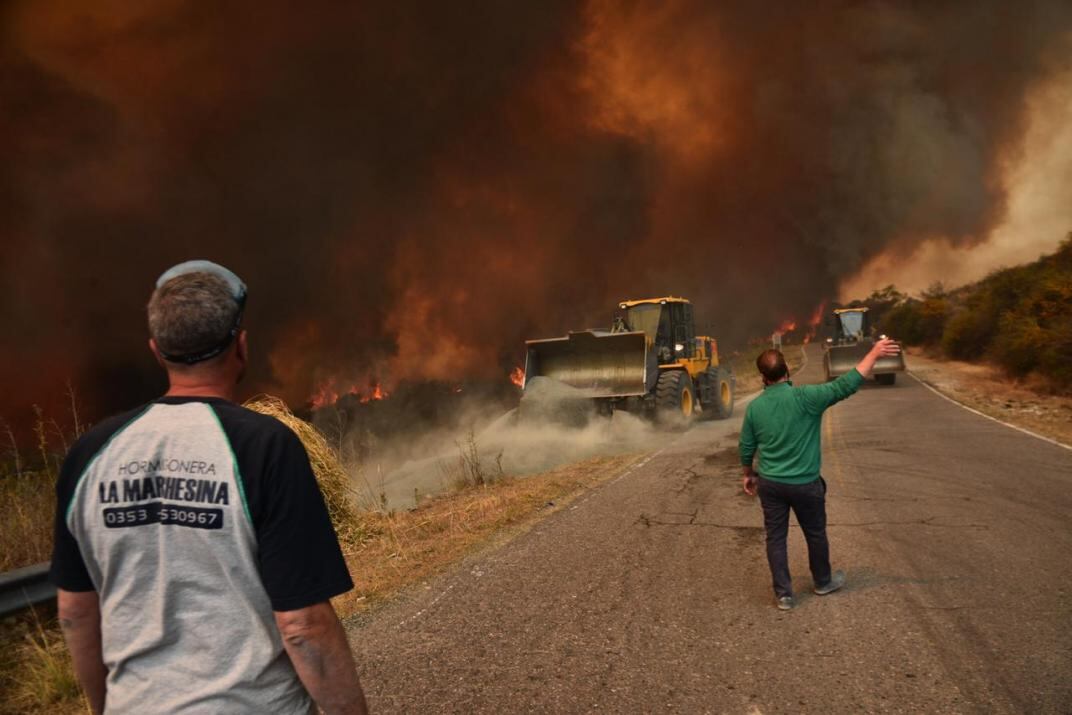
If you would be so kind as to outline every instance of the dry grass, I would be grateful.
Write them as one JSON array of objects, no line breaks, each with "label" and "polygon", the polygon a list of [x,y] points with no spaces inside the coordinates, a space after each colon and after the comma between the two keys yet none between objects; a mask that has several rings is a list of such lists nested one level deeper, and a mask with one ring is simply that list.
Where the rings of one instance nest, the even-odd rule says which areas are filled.
[{"label": "dry grass", "polygon": [[457,492],[473,487],[483,487],[503,479],[505,475],[502,464],[503,452],[499,452],[494,461],[494,468],[488,466],[480,451],[474,430],[470,429],[463,440],[456,442],[458,453],[458,459],[441,461],[440,468],[444,483],[449,484]]},{"label": "dry grass", "polygon": [[322,433],[311,424],[297,417],[280,398],[268,395],[259,395],[246,402],[244,406],[259,413],[272,416],[284,423],[299,437],[309,456],[311,465],[319,484],[332,521],[340,538],[345,543],[358,542],[365,537],[356,510],[357,494],[351,485],[351,480],[337,453],[329,444]]},{"label": "dry grass", "polygon": [[357,586],[355,590],[337,599],[336,606],[342,615],[360,613],[382,603],[404,588],[421,582],[454,564],[479,546],[515,533],[539,517],[557,510],[579,494],[608,478],[620,473],[637,459],[637,454],[593,459],[556,469],[547,473],[520,478],[505,478],[491,485],[467,487],[461,491],[428,500],[418,508],[407,512],[365,514],[367,539],[347,550],[347,558]]},{"label": "dry grass", "polygon": [[6,505],[4,518],[0,520],[0,572],[49,560],[51,556],[53,514],[55,501],[54,479],[48,472],[23,472],[19,474],[10,474],[0,477],[0,502]]},{"label": "dry grass", "polygon": [[34,406],[35,420],[33,431],[36,441],[31,465],[21,453],[13,431],[6,422],[1,421],[3,439],[9,448],[6,461],[0,474],[0,502],[7,505],[6,517],[0,521],[0,572],[50,560],[55,499],[54,488],[56,475],[72,440],[78,437],[82,430],[73,389],[69,388],[74,432],[68,432],[54,419],[46,417],[40,407]]},{"label": "dry grass", "polygon": [[13,714],[48,713],[64,714],[90,712],[74,676],[70,655],[53,618],[46,626],[35,611],[1,627],[4,644],[0,656],[0,712]]}]

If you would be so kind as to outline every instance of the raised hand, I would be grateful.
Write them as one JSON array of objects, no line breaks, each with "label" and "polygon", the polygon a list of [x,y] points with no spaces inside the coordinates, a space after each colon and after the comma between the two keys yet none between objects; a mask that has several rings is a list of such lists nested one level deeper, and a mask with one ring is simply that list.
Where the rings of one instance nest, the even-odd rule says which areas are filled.
[{"label": "raised hand", "polygon": [[898,355],[901,351],[901,347],[898,342],[886,336],[880,336],[880,338],[875,344],[872,349],[876,356],[889,357]]}]

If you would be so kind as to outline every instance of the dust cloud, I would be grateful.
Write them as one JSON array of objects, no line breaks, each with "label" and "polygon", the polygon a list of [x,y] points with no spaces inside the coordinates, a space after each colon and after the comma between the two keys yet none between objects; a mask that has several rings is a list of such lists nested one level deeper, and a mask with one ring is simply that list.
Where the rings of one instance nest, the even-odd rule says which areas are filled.
[{"label": "dust cloud", "polygon": [[414,507],[422,499],[460,486],[478,470],[490,480],[523,477],[591,458],[654,450],[665,435],[649,419],[620,410],[609,416],[594,413],[590,400],[577,399],[564,384],[536,390],[536,409],[528,396],[519,407],[502,412],[501,404],[472,402],[448,425],[417,432],[395,431],[371,448],[363,458],[350,464],[359,503],[368,508],[402,509]]}]

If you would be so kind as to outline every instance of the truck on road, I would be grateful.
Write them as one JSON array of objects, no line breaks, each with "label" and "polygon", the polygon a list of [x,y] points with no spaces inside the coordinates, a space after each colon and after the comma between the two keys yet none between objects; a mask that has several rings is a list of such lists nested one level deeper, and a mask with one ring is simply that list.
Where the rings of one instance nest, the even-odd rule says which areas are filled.
[{"label": "truck on road", "polygon": [[[826,323],[833,326],[833,335],[827,338],[824,344],[823,362],[827,382],[850,371],[873,348],[874,340],[867,307],[849,307],[835,310]],[[877,384],[895,385],[897,374],[906,370],[902,352],[895,356],[881,358],[876,362],[873,372]]]}]

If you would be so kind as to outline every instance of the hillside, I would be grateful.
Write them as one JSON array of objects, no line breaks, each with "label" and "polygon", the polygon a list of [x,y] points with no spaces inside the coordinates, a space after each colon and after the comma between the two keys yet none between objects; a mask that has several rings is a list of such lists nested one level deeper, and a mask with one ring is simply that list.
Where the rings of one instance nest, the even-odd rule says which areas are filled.
[{"label": "hillside", "polygon": [[874,322],[880,331],[896,337],[908,345],[924,347],[934,355],[971,362],[990,362],[1001,368],[1008,377],[1027,380],[1047,392],[1072,393],[1072,234],[1068,235],[1055,252],[1032,263],[998,270],[977,282],[947,292],[939,283],[918,297],[906,296],[891,285],[856,303],[871,306]]}]

